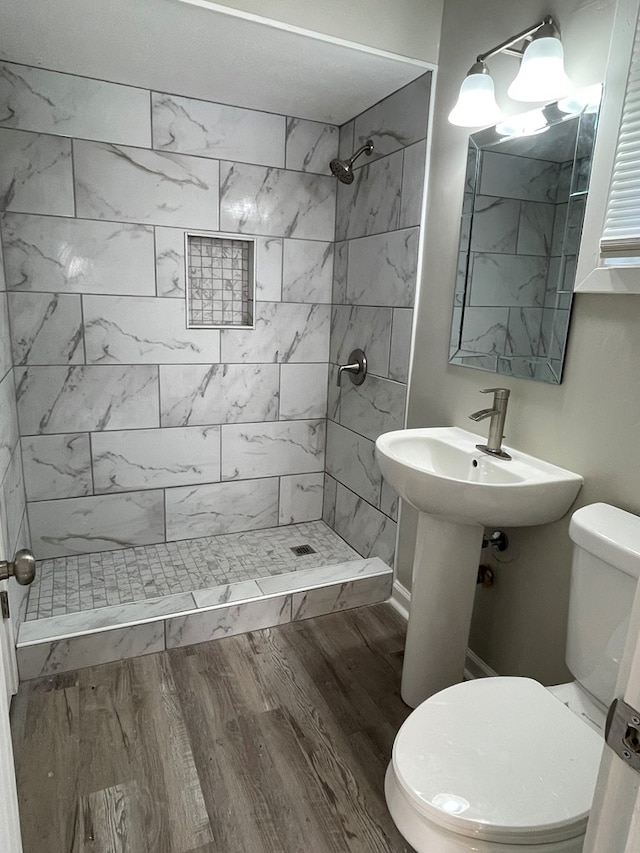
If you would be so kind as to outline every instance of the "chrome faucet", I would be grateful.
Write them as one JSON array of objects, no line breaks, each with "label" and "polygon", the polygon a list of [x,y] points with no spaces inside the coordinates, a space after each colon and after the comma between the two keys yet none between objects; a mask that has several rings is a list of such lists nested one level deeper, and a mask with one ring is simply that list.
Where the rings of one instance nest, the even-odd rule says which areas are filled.
[{"label": "chrome faucet", "polygon": [[501,448],[508,401],[510,393],[509,389],[503,388],[483,389],[480,393],[494,393],[493,407],[479,410],[469,416],[471,420],[478,422],[488,417],[491,417],[488,440],[486,445],[475,445],[478,449],[490,455],[508,460],[512,457]]}]

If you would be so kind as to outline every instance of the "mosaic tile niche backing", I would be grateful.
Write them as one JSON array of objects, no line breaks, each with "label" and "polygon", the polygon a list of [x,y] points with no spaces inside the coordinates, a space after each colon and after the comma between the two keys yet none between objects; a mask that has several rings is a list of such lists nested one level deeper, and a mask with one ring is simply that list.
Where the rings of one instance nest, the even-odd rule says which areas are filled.
[{"label": "mosaic tile niche backing", "polygon": [[218,327],[254,328],[254,241],[224,236],[215,236],[198,233],[185,233],[187,269],[187,324],[189,328]]}]

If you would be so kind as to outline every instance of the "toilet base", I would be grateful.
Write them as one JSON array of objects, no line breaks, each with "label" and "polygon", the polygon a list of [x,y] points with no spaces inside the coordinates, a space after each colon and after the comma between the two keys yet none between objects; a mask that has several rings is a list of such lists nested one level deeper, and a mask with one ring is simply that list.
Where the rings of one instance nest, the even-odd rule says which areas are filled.
[{"label": "toilet base", "polygon": [[508,844],[480,840],[450,832],[429,821],[426,817],[417,812],[398,783],[392,762],[390,762],[385,775],[385,797],[389,811],[396,826],[401,834],[417,853],[582,853],[585,835],[557,842],[538,844],[534,843]]}]

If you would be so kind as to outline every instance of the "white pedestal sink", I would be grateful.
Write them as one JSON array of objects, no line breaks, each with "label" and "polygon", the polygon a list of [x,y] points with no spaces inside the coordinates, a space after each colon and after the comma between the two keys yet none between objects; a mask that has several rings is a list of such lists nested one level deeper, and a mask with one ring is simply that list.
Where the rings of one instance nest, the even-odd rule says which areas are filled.
[{"label": "white pedestal sink", "polygon": [[511,460],[490,457],[475,447],[485,439],[465,430],[451,427],[401,430],[384,434],[376,440],[376,456],[383,475],[402,498],[420,511],[401,690],[404,701],[414,708],[435,692],[462,681],[484,527],[538,525],[557,520],[568,511],[582,484],[581,476],[508,447]]}]

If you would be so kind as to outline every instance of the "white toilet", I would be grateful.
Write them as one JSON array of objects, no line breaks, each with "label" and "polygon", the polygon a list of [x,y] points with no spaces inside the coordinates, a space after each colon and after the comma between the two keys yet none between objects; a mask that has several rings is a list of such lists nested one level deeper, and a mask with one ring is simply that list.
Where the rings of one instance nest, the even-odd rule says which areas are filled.
[{"label": "white toilet", "polygon": [[420,853],[577,853],[582,850],[602,749],[606,709],[614,697],[615,683],[640,567],[640,518],[603,503],[577,509],[569,523],[573,550],[566,661],[576,681],[547,689],[527,677],[494,677],[457,684],[430,697],[412,712],[397,734],[385,781],[385,795],[392,818],[404,838]]}]

